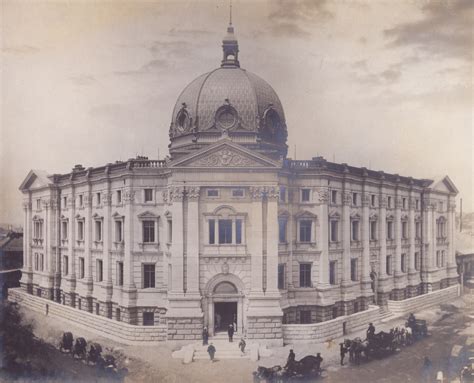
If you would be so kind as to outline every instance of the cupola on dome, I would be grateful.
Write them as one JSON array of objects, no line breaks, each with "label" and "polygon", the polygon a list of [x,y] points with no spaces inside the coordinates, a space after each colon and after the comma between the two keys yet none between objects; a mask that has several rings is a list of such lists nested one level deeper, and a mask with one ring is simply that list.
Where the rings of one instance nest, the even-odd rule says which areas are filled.
[{"label": "cupola on dome", "polygon": [[276,159],[286,156],[287,150],[287,131],[284,113],[281,103],[276,93],[268,83],[258,76],[241,68],[238,58],[239,49],[232,24],[230,24],[223,42],[223,58],[221,67],[200,76],[190,83],[181,93],[174,108],[170,130],[170,153],[173,158],[201,148],[224,137]]}]

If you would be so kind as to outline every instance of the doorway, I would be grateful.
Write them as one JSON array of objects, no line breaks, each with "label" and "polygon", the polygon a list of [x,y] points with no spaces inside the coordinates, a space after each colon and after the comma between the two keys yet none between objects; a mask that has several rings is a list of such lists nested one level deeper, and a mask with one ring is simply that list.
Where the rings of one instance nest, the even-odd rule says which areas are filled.
[{"label": "doorway", "polygon": [[215,302],[214,305],[214,325],[215,333],[222,332],[226,332],[230,324],[235,325],[234,330],[238,332],[237,323],[238,323],[237,316],[237,302]]}]

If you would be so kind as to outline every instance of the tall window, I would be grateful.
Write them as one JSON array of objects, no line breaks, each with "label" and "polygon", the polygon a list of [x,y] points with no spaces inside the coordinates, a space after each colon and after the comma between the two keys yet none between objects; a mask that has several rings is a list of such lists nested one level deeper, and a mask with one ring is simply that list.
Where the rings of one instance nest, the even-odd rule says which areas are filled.
[{"label": "tall window", "polygon": [[359,236],[359,221],[357,220],[353,220],[351,221],[352,229],[352,238],[350,238],[354,241],[359,241],[360,237]]},{"label": "tall window", "polygon": [[279,229],[279,242],[282,243],[286,243],[287,241],[287,233],[286,235],[287,229],[287,219],[285,218],[280,218],[278,219]]},{"label": "tall window", "polygon": [[41,199],[37,199],[36,202],[36,208],[37,210],[41,210]]},{"label": "tall window", "polygon": [[63,267],[64,275],[68,275],[69,269],[68,256],[64,256],[63,259]]},{"label": "tall window", "polygon": [[331,285],[335,285],[336,283],[336,270],[337,262],[335,261],[330,261],[329,266],[329,282]]},{"label": "tall window", "polygon": [[393,238],[393,221],[387,221],[387,238],[388,240],[392,240]]},{"label": "tall window", "polygon": [[358,193],[354,193],[356,192],[352,193],[352,204],[355,206],[357,206],[358,202]]},{"label": "tall window", "polygon": [[143,243],[154,243],[155,241],[155,221],[144,221],[142,222],[143,234]]},{"label": "tall window", "polygon": [[285,264],[279,264],[278,267],[278,288],[280,289],[284,289],[285,287]]},{"label": "tall window", "polygon": [[84,221],[81,220],[77,222],[78,234],[78,240],[83,241],[84,239]]},{"label": "tall window", "polygon": [[173,234],[173,230],[172,219],[169,219],[167,220],[168,230],[167,234],[168,238],[168,243],[172,243]]},{"label": "tall window", "polygon": [[286,188],[282,186],[281,185],[279,192],[279,198],[280,202],[285,202],[286,200]]},{"label": "tall window", "polygon": [[232,242],[232,220],[226,219],[220,219],[218,223],[219,237],[219,244],[231,244]]},{"label": "tall window", "polygon": [[123,286],[123,272],[124,274],[123,262],[117,262],[117,285],[119,286]]},{"label": "tall window", "polygon": [[242,242],[242,221],[241,219],[237,219],[235,220],[236,230],[236,244],[241,244]]},{"label": "tall window", "polygon": [[415,252],[415,270],[419,271],[420,269],[420,254],[419,252]]},{"label": "tall window", "polygon": [[370,240],[376,240],[377,238],[377,221],[373,220],[371,221],[370,222]]},{"label": "tall window", "polygon": [[40,253],[40,270],[43,271],[44,271],[44,254],[42,253]]},{"label": "tall window", "polygon": [[300,226],[300,234],[299,238],[300,242],[311,242],[312,220],[302,220],[299,222]]},{"label": "tall window", "polygon": [[438,267],[439,269],[441,261],[440,260],[440,256],[441,252],[439,251],[440,250],[436,251],[436,267]]},{"label": "tall window", "polygon": [[61,235],[63,240],[67,240],[68,236],[68,225],[67,221],[62,221],[61,230]]},{"label": "tall window", "polygon": [[388,208],[392,208],[392,197],[390,196],[387,197],[387,202]]},{"label": "tall window", "polygon": [[67,196],[63,197],[62,202],[63,200],[63,208],[67,208],[67,197],[65,197]]},{"label": "tall window", "polygon": [[421,222],[417,221],[415,224],[415,234],[416,238],[420,238],[421,236]]},{"label": "tall window", "polygon": [[149,188],[145,189],[144,190],[144,202],[152,202],[153,200],[153,189]]},{"label": "tall window", "polygon": [[115,242],[119,242],[119,243],[123,241],[123,224],[121,220],[117,220],[116,222],[115,220]]},{"label": "tall window", "polygon": [[402,221],[402,239],[407,239],[408,237],[408,222],[406,221]]},{"label": "tall window", "polygon": [[357,281],[357,276],[358,272],[357,267],[358,263],[358,259],[354,258],[352,258],[351,261],[351,281]]},{"label": "tall window", "polygon": [[387,275],[391,275],[392,273],[392,256],[390,255],[389,254],[386,258],[386,273]]},{"label": "tall window", "polygon": [[144,264],[143,267],[143,288],[154,288],[155,286],[155,264]]},{"label": "tall window", "polygon": [[84,259],[83,257],[79,257],[79,279],[83,279],[85,275],[85,264]]},{"label": "tall window", "polygon": [[332,204],[336,204],[337,202],[337,192],[336,190],[332,190],[331,193],[331,202]]},{"label": "tall window", "polygon": [[417,198],[415,201],[415,209],[418,210],[419,210],[419,201]]},{"label": "tall window", "polygon": [[407,271],[406,268],[406,254],[404,253],[402,254],[401,255],[401,271],[405,273]]},{"label": "tall window", "polygon": [[143,315],[143,326],[153,326],[154,324],[154,313],[152,312],[144,312]]},{"label": "tall window", "polygon": [[376,203],[376,197],[373,193],[371,196],[371,206],[374,207],[375,207]]},{"label": "tall window", "polygon": [[103,264],[102,260],[99,260],[99,258],[96,262],[96,278],[97,282],[99,282],[103,281]]},{"label": "tall window", "polygon": [[100,220],[96,220],[95,223],[95,241],[101,242],[102,240],[102,221]]},{"label": "tall window", "polygon": [[338,240],[338,221],[336,220],[331,220],[330,223],[330,241],[333,242],[337,242]]},{"label": "tall window", "polygon": [[79,198],[79,207],[83,207],[83,196],[82,194],[78,196]]},{"label": "tall window", "polygon": [[96,199],[97,205],[100,205],[101,203],[101,193],[99,192],[97,193],[96,194]]},{"label": "tall window", "polygon": [[123,203],[122,202],[122,192],[121,190],[117,190],[116,194],[117,204]]},{"label": "tall window", "polygon": [[213,219],[209,220],[209,244],[215,244],[215,221],[216,220]]},{"label": "tall window", "polygon": [[35,270],[39,270],[39,257],[38,253],[35,253],[34,256],[34,268]]},{"label": "tall window", "polygon": [[301,189],[301,201],[304,202],[309,202],[310,200],[310,189]]},{"label": "tall window", "polygon": [[406,198],[402,198],[402,208],[405,209],[406,209]]},{"label": "tall window", "polygon": [[442,250],[441,253],[441,267],[444,267],[445,263],[445,250]]},{"label": "tall window", "polygon": [[312,265],[308,263],[301,263],[300,266],[300,287],[310,287],[312,286],[311,279],[311,267]]},{"label": "tall window", "polygon": [[43,222],[39,220],[35,221],[34,222],[34,239],[42,239],[43,237]]}]

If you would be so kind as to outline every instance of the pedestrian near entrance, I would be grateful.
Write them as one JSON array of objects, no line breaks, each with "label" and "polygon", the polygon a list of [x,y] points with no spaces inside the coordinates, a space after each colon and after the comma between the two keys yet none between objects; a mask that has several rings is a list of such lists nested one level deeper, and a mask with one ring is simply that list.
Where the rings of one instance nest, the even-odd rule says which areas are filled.
[{"label": "pedestrian near entrance", "polygon": [[229,324],[228,331],[229,342],[233,342],[233,340],[234,328],[232,324]]},{"label": "pedestrian near entrance", "polygon": [[342,367],[344,364],[344,358],[347,351],[346,347],[345,347],[344,343],[340,343],[340,363]]},{"label": "pedestrian near entrance", "polygon": [[245,353],[246,342],[245,342],[244,338],[241,338],[240,342],[239,343],[239,347],[243,356]]},{"label": "pedestrian near entrance", "polygon": [[320,371],[321,367],[321,364],[323,360],[323,358],[322,358],[320,353],[317,353],[316,360],[316,370],[319,371]]},{"label": "pedestrian near entrance", "polygon": [[214,362],[214,358],[216,351],[216,349],[212,343],[208,346],[207,351],[210,357],[211,362]]},{"label": "pedestrian near entrance", "polygon": [[209,335],[207,327],[205,326],[203,329],[202,334],[202,338],[203,346],[206,345],[208,345],[208,341]]}]

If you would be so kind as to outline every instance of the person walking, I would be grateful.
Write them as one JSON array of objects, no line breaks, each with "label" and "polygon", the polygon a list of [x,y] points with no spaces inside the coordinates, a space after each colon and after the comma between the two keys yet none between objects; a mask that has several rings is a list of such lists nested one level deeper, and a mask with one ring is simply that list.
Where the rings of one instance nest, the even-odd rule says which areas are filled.
[{"label": "person walking", "polygon": [[320,353],[317,353],[316,360],[316,364],[315,362],[316,368],[316,370],[319,371],[321,370],[321,364],[323,360],[323,358],[322,358]]},{"label": "person walking", "polygon": [[239,347],[243,356],[245,353],[246,342],[245,342],[244,338],[241,338],[240,342],[239,343]]},{"label": "person walking", "polygon": [[294,349],[290,349],[286,364],[283,368],[290,372],[294,370],[293,369],[295,364],[295,354],[293,350]]},{"label": "person walking", "polygon": [[367,330],[367,339],[371,339],[374,336],[375,332],[375,328],[373,324],[374,323],[369,323],[369,326]]},{"label": "person walking", "polygon": [[423,383],[424,382],[428,383],[432,381],[432,371],[433,367],[432,362],[426,355],[424,358],[422,370]]},{"label": "person walking", "polygon": [[208,345],[208,341],[209,335],[208,330],[206,326],[204,326],[202,333],[202,341],[203,346]]},{"label": "person walking", "polygon": [[211,362],[214,362],[214,357],[216,352],[216,348],[214,347],[213,343],[212,343],[208,346],[207,351],[210,357]]},{"label": "person walking", "polygon": [[344,365],[343,361],[344,362],[345,355],[347,351],[346,347],[345,347],[344,343],[340,343],[340,363],[342,367]]},{"label": "person walking", "polygon": [[229,324],[228,331],[229,342],[233,342],[233,340],[234,328],[232,324]]}]

